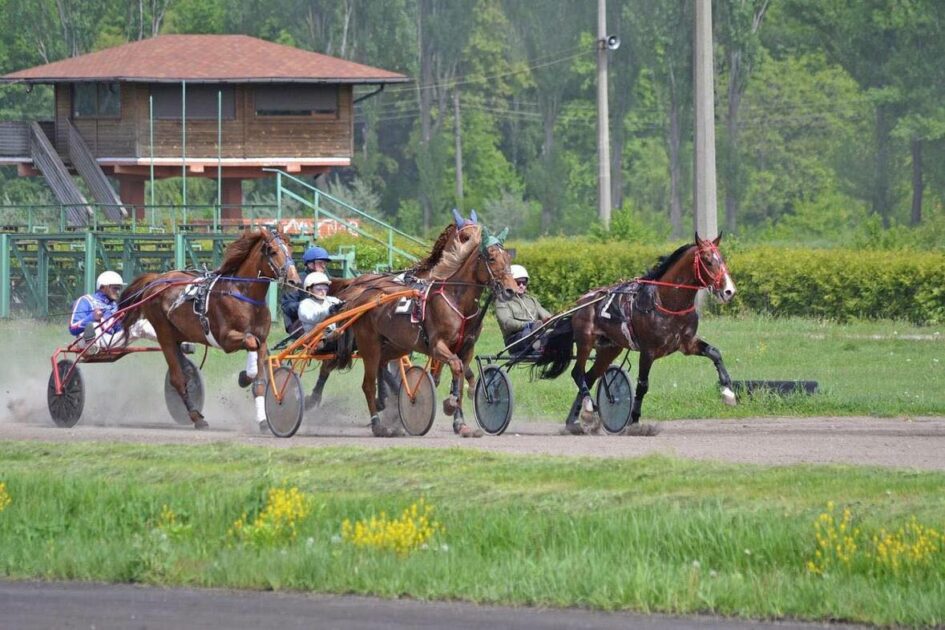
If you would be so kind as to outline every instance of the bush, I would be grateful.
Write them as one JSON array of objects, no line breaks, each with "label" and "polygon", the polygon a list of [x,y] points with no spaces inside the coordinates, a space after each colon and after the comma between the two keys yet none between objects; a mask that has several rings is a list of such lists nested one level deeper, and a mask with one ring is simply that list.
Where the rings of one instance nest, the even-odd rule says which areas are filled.
[{"label": "bush", "polygon": [[[738,246],[726,248],[724,241],[722,248],[738,290],[734,304],[735,309],[784,316],[818,317],[840,321],[857,318],[889,318],[929,324],[945,322],[945,252],[855,250],[825,250]],[[548,310],[561,311],[587,290],[640,276],[657,263],[658,256],[672,252],[673,245],[657,247],[614,242],[596,243],[581,239],[554,238],[515,245],[517,262],[526,266],[532,279],[532,289]]]}]

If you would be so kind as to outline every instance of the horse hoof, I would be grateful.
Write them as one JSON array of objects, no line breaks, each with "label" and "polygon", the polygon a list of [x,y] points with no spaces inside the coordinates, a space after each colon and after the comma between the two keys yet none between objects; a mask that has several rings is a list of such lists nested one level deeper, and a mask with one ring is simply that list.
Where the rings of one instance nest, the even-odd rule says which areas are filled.
[{"label": "horse hoof", "polygon": [[372,433],[374,437],[395,437],[397,434],[395,430],[381,423],[379,417],[374,419],[372,419],[371,426]]},{"label": "horse hoof", "polygon": [[304,409],[307,411],[314,408],[320,406],[321,396],[313,393],[306,398],[304,404]]},{"label": "horse hoof", "polygon": [[248,376],[245,370],[244,370],[239,373],[238,378],[238,383],[240,388],[245,388],[252,384],[253,380],[252,378]]},{"label": "horse hoof", "polygon": [[443,401],[443,411],[445,415],[450,416],[454,415],[458,408],[458,402],[456,398],[451,396]]},{"label": "horse hoof", "polygon": [[269,424],[267,420],[263,420],[257,422],[259,432],[262,434],[266,434],[270,433],[270,429]]},{"label": "horse hoof", "polygon": [[201,418],[201,419],[194,421],[194,428],[197,430],[202,430],[210,428],[208,422]]},{"label": "horse hoof", "polygon": [[574,435],[585,435],[586,433],[584,428],[580,422],[570,422],[570,421],[565,424],[564,431],[565,434]]},{"label": "horse hoof", "polygon": [[467,424],[463,423],[463,424],[454,426],[454,432],[462,438],[480,438],[484,435],[480,429],[471,427]]},{"label": "horse hoof", "polygon": [[200,411],[194,409],[189,411],[190,418],[195,424],[201,421],[203,421],[204,417]]},{"label": "horse hoof", "polygon": [[723,387],[721,390],[722,399],[725,404],[729,406],[735,406],[737,403],[736,397],[733,391],[728,387]]}]

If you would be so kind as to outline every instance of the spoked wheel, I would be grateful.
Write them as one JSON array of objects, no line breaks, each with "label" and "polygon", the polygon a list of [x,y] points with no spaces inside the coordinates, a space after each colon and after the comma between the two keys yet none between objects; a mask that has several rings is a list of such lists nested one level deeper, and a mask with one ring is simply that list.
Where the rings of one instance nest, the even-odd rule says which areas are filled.
[{"label": "spoked wheel", "polygon": [[429,431],[433,423],[435,415],[435,391],[432,376],[420,366],[412,366],[406,370],[404,378],[400,384],[398,399],[398,407],[400,418],[406,433],[412,436],[423,436]]},{"label": "spoked wheel", "polygon": [[491,365],[484,369],[481,377],[476,385],[474,403],[476,418],[477,422],[484,432],[490,435],[501,435],[507,428],[511,419],[513,406],[513,398],[510,380],[507,374],[499,366]]},{"label": "spoked wheel", "polygon": [[[196,410],[202,412],[204,401],[204,388],[202,375],[198,367],[186,357],[181,356],[181,365],[185,380],[188,397]],[[178,392],[170,382],[170,370],[167,371],[165,381],[165,400],[168,411],[176,423],[183,425],[192,425],[192,420],[186,407]]]},{"label": "spoked wheel", "polygon": [[629,375],[624,368],[611,364],[606,370],[597,387],[596,401],[603,427],[609,434],[616,434],[623,430],[629,423],[634,395],[634,391]]},{"label": "spoked wheel", "polygon": [[288,438],[294,436],[301,424],[304,405],[304,395],[299,377],[293,370],[285,366],[280,366],[274,370],[272,380],[267,384],[265,396],[265,410],[270,429],[276,437]]},{"label": "spoked wheel", "polygon": [[62,388],[62,394],[56,394],[56,372],[51,373],[47,391],[47,401],[49,412],[56,426],[66,428],[73,427],[80,419],[84,406],[84,385],[80,371],[71,360],[60,360],[57,364],[56,369]]}]

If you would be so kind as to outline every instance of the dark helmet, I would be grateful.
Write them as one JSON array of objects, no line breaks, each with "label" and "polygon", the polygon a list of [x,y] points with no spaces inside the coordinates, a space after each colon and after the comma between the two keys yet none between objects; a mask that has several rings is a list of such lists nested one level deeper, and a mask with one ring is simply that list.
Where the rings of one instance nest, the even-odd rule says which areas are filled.
[{"label": "dark helmet", "polygon": [[305,251],[302,258],[304,264],[316,261],[330,261],[330,257],[328,253],[324,248],[317,246],[310,246]]}]

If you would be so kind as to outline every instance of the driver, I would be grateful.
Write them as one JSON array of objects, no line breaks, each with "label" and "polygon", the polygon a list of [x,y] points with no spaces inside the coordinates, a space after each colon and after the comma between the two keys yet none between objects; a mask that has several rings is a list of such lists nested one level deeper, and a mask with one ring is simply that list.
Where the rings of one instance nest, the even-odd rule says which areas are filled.
[{"label": "driver", "polygon": [[544,308],[535,297],[527,293],[527,287],[529,280],[528,272],[524,266],[515,264],[510,267],[512,277],[517,283],[516,294],[506,301],[496,301],[496,317],[505,342],[507,347],[530,334],[540,324],[551,317],[550,313]]},{"label": "driver", "polygon": [[[78,338],[81,334],[80,347],[85,348],[88,354],[95,354],[101,350],[110,348],[124,342],[125,332],[119,320],[115,318],[118,307],[118,299],[124,284],[122,277],[115,271],[108,270],[100,274],[96,281],[96,292],[84,295],[77,299],[74,305],[69,326],[70,333]],[[128,332],[128,343],[139,338],[156,339],[156,334],[151,324],[145,319],[139,319]]]},{"label": "driver", "polygon": [[[299,333],[303,329],[299,317],[299,304],[308,296],[303,289],[286,292],[281,299],[281,307],[286,331],[292,335]],[[319,272],[327,276],[327,265],[330,260],[329,254],[324,248],[314,245],[307,248],[303,255],[304,270],[309,274]]]},{"label": "driver", "polygon": [[[330,280],[325,273],[317,271],[308,274],[305,279],[303,289],[309,295],[298,304],[298,317],[304,332],[308,332],[331,314],[336,306],[342,303],[337,297],[327,295],[329,290]],[[324,332],[331,332],[332,325]]]}]

